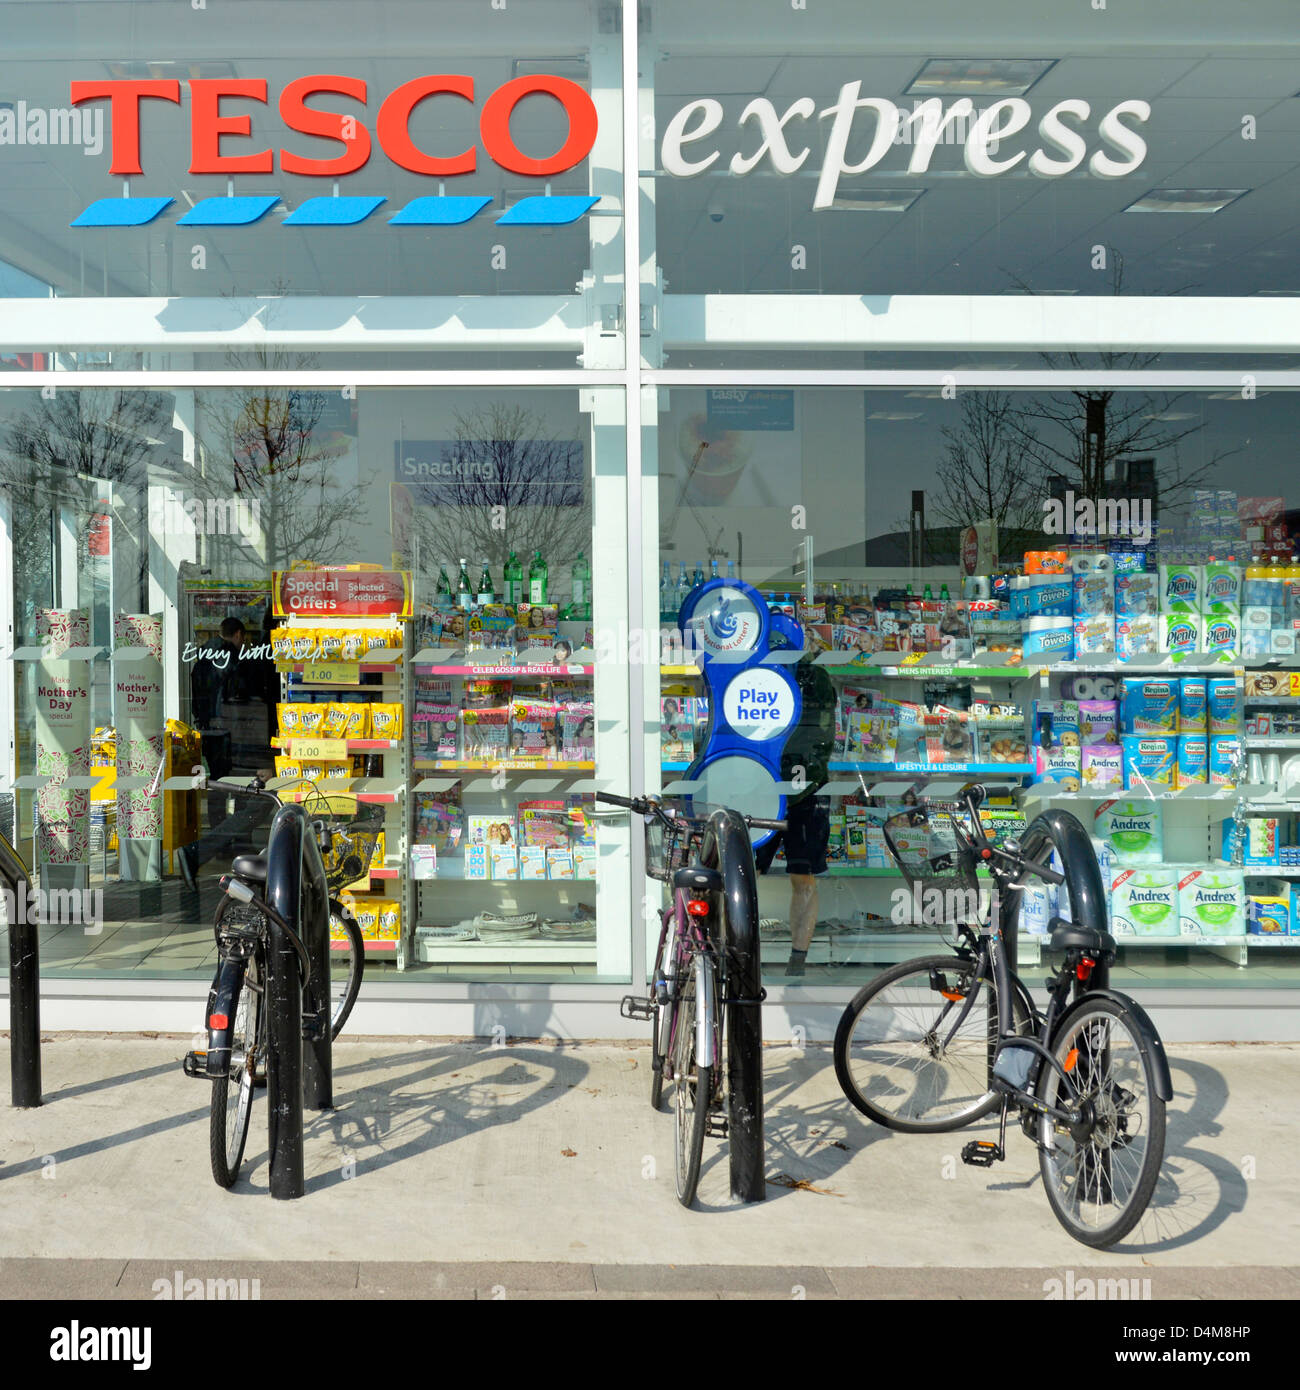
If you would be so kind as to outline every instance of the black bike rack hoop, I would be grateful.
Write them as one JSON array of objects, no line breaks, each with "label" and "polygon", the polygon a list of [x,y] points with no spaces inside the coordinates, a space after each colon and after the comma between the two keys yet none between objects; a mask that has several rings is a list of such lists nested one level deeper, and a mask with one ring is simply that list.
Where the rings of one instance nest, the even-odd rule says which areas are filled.
[{"label": "black bike rack hoop", "polygon": [[702,858],[706,865],[720,869],[724,879],[721,942],[728,965],[728,1001],[724,1004],[728,1042],[729,1142],[731,1196],[746,1203],[765,1200],[765,1156],[764,1151],[760,940],[756,866],[748,827],[737,812],[723,808],[712,813],[703,839]]},{"label": "black bike rack hoop", "polygon": [[[1030,858],[1043,863],[1051,849],[1058,851],[1066,881],[1062,886],[1069,892],[1072,921],[1105,933],[1109,928],[1107,897],[1100,869],[1091,841],[1083,824],[1071,813],[1056,808],[1039,814],[1028,826],[1021,840],[1022,850]],[[1017,969],[1017,929],[1020,901],[1020,894],[1008,894],[1000,907],[1004,946],[1011,969]],[[1106,988],[1110,970],[1099,962],[1093,973],[1093,988]]]},{"label": "black bike rack hoop", "polygon": [[[268,839],[266,901],[305,944],[311,965],[308,1001],[314,1004],[314,1014],[307,1017],[310,1046],[304,1050],[304,1004],[298,953],[273,916],[269,923],[265,1008],[267,1012],[267,1074],[270,1165],[269,1187],[273,1199],[292,1199],[305,1195],[303,1120],[304,1103],[318,1109],[332,1106],[332,1075],[330,1043],[328,901],[320,855],[302,806],[291,804],[282,806],[274,817]],[[301,907],[305,895],[314,909],[304,921]]]},{"label": "black bike rack hoop", "polygon": [[11,1071],[11,1106],[18,1108],[33,1108],[42,1105],[41,1088],[39,968],[38,923],[30,919],[27,909],[30,881],[25,865],[4,839],[0,836],[0,877],[13,909],[8,915],[9,952]]}]

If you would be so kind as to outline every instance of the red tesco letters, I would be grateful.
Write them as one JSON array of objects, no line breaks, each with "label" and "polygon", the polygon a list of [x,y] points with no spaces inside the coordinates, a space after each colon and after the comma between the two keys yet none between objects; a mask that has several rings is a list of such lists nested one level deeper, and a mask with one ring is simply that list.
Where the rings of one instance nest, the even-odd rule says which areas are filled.
[{"label": "red tesco letters", "polygon": [[[598,117],[590,95],[576,83],[556,76],[540,74],[517,78],[492,91],[483,105],[479,123],[483,148],[495,165],[514,173],[543,178],[573,168],[589,155],[596,138]],[[285,173],[332,178],[354,172],[368,163],[372,149],[371,134],[364,120],[368,84],[361,78],[320,74],[297,78],[281,91],[277,108],[285,125],[295,132],[340,143],[344,150],[333,157],[307,156],[280,149],[280,167]],[[270,148],[239,151],[227,147],[253,138],[254,113],[227,109],[238,102],[268,104],[268,91],[265,79],[214,78],[190,80],[191,174],[273,173],[276,153]],[[475,172],[477,147],[450,152],[421,149],[413,140],[408,126],[414,109],[427,99],[452,97],[475,103],[474,80],[466,75],[438,74],[419,77],[396,88],[380,105],[375,127],[381,149],[394,164],[418,174],[440,177]],[[108,99],[112,129],[112,176],[142,175],[140,108],[144,100],[181,101],[179,81],[115,79],[71,82],[70,104]],[[564,106],[569,130],[561,149],[547,158],[523,155],[513,140],[509,121],[520,102],[533,95],[545,95]],[[359,113],[308,105],[308,98],[329,95],[360,106]]]}]

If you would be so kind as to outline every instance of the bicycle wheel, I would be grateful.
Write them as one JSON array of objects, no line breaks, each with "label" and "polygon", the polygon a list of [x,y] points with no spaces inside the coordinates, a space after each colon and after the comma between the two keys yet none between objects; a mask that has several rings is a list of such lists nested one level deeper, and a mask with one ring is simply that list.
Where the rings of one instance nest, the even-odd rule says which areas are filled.
[{"label": "bicycle wheel", "polygon": [[[1069,1129],[1045,1115],[1038,1125],[1041,1173],[1053,1212],[1073,1238],[1091,1247],[1108,1247],[1133,1229],[1145,1210],[1155,1186],[1163,1158],[1166,1120],[1165,1104],[1157,1092],[1157,1075],[1151,1051],[1127,1010],[1113,998],[1084,996],[1062,1016],[1049,1047],[1093,1110],[1089,1131],[1072,1135]],[[1036,1093],[1046,1104],[1061,1105],[1066,1086],[1056,1070],[1043,1066]]]},{"label": "bicycle wheel", "polygon": [[675,1172],[677,1197],[684,1206],[691,1207],[697,1191],[708,1112],[713,1094],[713,1067],[701,1063],[697,1046],[699,1017],[711,1018],[715,996],[712,965],[706,956],[697,953],[681,979],[678,1001],[675,1012],[673,1066],[675,1106]]},{"label": "bicycle wheel", "polygon": [[330,943],[330,980],[331,1040],[337,1038],[347,1021],[357,998],[364,969],[364,942],[359,928],[352,916],[337,902],[331,902],[331,917],[342,924],[346,937],[340,941],[332,937]]},{"label": "bicycle wheel", "polygon": [[[998,1000],[991,980],[973,980],[974,963],[949,955],[918,958],[889,968],[858,992],[841,1017],[834,1044],[835,1073],[848,1099],[869,1118],[889,1128],[912,1133],[952,1131],[961,1128],[994,1109],[999,1101],[989,1088],[989,1040],[998,1031]],[[1017,987],[1013,1006],[1016,1033],[1032,1031],[1032,1008]],[[955,1034],[948,1038],[971,991],[976,996]]]},{"label": "bicycle wheel", "polygon": [[254,956],[249,963],[237,998],[228,1075],[213,1081],[210,1111],[210,1158],[214,1180],[225,1189],[232,1186],[237,1177],[246,1144],[254,1091],[256,1062],[262,1039],[264,997],[258,959]]}]

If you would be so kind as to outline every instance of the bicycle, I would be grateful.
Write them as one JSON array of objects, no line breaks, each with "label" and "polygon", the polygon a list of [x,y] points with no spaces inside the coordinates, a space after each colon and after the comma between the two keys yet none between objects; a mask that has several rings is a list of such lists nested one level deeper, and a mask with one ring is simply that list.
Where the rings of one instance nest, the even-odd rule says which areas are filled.
[{"label": "bicycle", "polygon": [[[268,862],[263,855],[238,854],[221,882],[223,893],[213,920],[220,955],[205,1014],[208,1048],[188,1053],[182,1066],[188,1076],[213,1081],[210,1109],[210,1157],[214,1181],[229,1189],[237,1178],[247,1140],[254,1089],[265,1084],[267,1028],[264,994],[270,922],[275,921],[297,954],[304,1002],[304,1034],[310,1037],[328,1016],[331,1042],[342,1032],[357,997],[364,968],[364,942],[358,925],[336,895],[342,887],[365,875],[383,821],[381,807],[357,806],[353,797],[328,798],[311,782],[319,802],[312,824],[311,846],[319,853],[330,915],[344,930],[341,942],[331,941],[331,976],[327,1000],[318,999],[311,985],[311,962],[302,939],[264,897]],[[243,791],[280,800],[256,778]],[[304,872],[301,887],[305,898],[313,875]],[[344,820],[346,829],[330,823]]]},{"label": "bicycle", "polygon": [[[647,875],[672,885],[672,900],[661,912],[660,931],[648,997],[625,996],[619,1009],[623,1017],[651,1022],[651,1106],[659,1110],[665,1076],[674,1083],[676,1194],[683,1206],[691,1207],[697,1191],[705,1136],[727,1137],[727,1097],[724,1092],[722,1006],[728,1002],[728,953],[721,948],[720,931],[724,877],[720,871],[689,860],[701,849],[710,817],[668,809],[656,798],[631,798],[598,792],[595,799],[631,810],[645,819]],[[784,830],[785,822],[742,817],[748,828]]]},{"label": "bicycle", "polygon": [[[1050,949],[1064,953],[1063,963],[1046,981],[1049,1003],[1041,1014],[1008,960],[1000,906],[1023,888],[1026,873],[1056,884],[1066,882],[1075,856],[1092,855],[1086,833],[1074,817],[1056,811],[1033,822],[1020,845],[1012,840],[1000,848],[984,835],[978,813],[985,789],[966,787],[957,804],[918,803],[885,822],[885,839],[910,887],[937,879],[961,884],[974,904],[977,863],[988,869],[994,889],[988,911],[957,923],[951,954],[926,956],[891,967],[858,992],[840,1019],[834,1043],[835,1073],[846,1096],[861,1113],[892,1130],[916,1133],[951,1132],[999,1110],[999,1140],[969,1142],[962,1149],[962,1162],[985,1168],[1003,1159],[1008,1112],[1017,1112],[1022,1130],[1037,1146],[1042,1177],[1053,1212],[1071,1236],[1090,1247],[1107,1248],[1134,1228],[1148,1205],[1164,1158],[1165,1104],[1174,1094],[1162,1041],[1140,1004],[1106,985],[1116,943],[1109,932],[1082,922],[1051,919]],[[1054,827],[1074,844],[1060,846],[1065,875],[1034,858],[1032,849],[1046,846]]]}]

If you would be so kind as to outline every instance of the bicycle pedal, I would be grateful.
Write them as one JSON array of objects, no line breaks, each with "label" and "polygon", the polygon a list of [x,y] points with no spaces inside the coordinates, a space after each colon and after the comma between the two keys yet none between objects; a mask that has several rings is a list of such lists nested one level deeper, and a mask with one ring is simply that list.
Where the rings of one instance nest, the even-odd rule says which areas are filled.
[{"label": "bicycle pedal", "polygon": [[640,1021],[653,1021],[655,1014],[655,1007],[652,1001],[644,997],[632,996],[624,996],[620,1005],[620,1013],[623,1018]]},{"label": "bicycle pedal", "polygon": [[207,1051],[190,1051],[185,1054],[182,1064],[183,1073],[189,1078],[205,1080],[210,1079],[207,1072]]},{"label": "bicycle pedal", "polygon": [[1001,1145],[988,1141],[971,1141],[964,1146],[961,1153],[962,1162],[966,1165],[989,1168],[996,1162],[1004,1160],[1005,1154]]},{"label": "bicycle pedal", "polygon": [[707,1115],[705,1125],[705,1133],[707,1137],[724,1139],[728,1137],[729,1131],[729,1122],[727,1117],[719,1115]]}]

